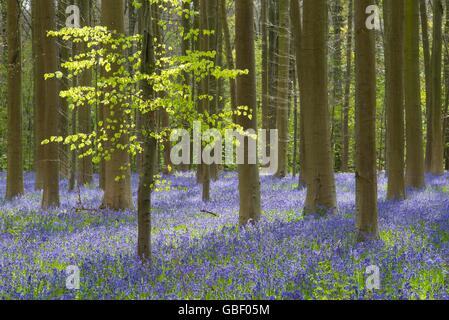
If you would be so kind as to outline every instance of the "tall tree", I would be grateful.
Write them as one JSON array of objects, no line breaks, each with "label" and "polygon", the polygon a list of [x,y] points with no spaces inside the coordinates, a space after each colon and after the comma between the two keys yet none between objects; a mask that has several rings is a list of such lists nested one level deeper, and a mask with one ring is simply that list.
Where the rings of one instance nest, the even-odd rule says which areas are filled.
[{"label": "tall tree", "polygon": [[[247,106],[254,115],[257,111],[256,68],[255,58],[254,35],[254,4],[253,0],[237,0],[235,7],[236,37],[236,65],[237,69],[250,71],[247,75],[237,77],[237,104],[240,106]],[[239,176],[240,216],[239,220],[241,225],[244,225],[251,221],[255,222],[259,219],[261,214],[260,193],[260,182],[258,165],[249,163],[249,155],[245,155],[245,163],[238,166]],[[252,129],[257,131],[257,117],[248,118],[250,117],[241,116],[238,120],[240,125],[246,130]],[[245,150],[249,150],[248,148],[249,138],[245,138]]]},{"label": "tall tree", "polygon": [[[208,1],[204,0],[200,0],[199,6],[200,8],[200,36],[199,47],[201,51],[208,51],[209,47],[208,28],[208,20],[207,15],[208,11],[207,9]],[[206,202],[210,200],[210,166],[203,163],[201,163],[198,169],[199,171],[199,177],[202,184],[202,199]],[[209,81],[210,79],[207,75],[201,82],[198,92],[199,96],[207,95],[209,92]],[[203,99],[199,103],[199,112],[204,113],[209,112],[210,108],[209,99]]]},{"label": "tall tree", "polygon": [[[84,151],[84,149],[80,150],[80,157],[78,161],[78,185],[86,185],[91,183],[93,178],[93,168],[91,155],[82,155],[87,151],[87,147]],[[78,111],[78,129],[79,133],[87,134],[91,132],[91,109],[87,106],[82,106]],[[77,0],[80,9],[81,27],[87,27],[91,26],[91,0]],[[92,86],[92,70],[86,70],[79,76],[79,86],[86,87]],[[85,51],[88,47],[86,45],[82,45],[81,51]]]},{"label": "tall tree", "polygon": [[8,165],[7,172],[7,178],[6,199],[11,199],[23,193],[24,191],[23,183],[22,138],[22,106],[21,102],[22,84],[21,39],[21,27],[20,22],[21,12],[20,3],[16,0],[7,0],[7,30],[8,60],[8,134],[7,141],[8,145],[7,160]]},{"label": "tall tree", "polygon": [[[262,45],[261,49],[262,61],[261,60],[262,66],[261,74],[262,80],[262,95],[261,99],[262,105],[262,128],[265,129],[269,128],[269,105],[270,101],[269,96],[269,88],[268,65],[269,64],[268,57],[268,0],[261,0],[261,38]],[[221,1],[225,3],[225,0]]]},{"label": "tall tree", "polygon": [[348,171],[349,167],[349,144],[350,140],[349,131],[349,120],[350,102],[351,84],[352,62],[353,33],[353,0],[349,0],[348,5],[348,14],[347,31],[346,54],[346,66],[344,100],[342,112],[343,113],[342,134],[342,144],[341,167],[341,171],[344,172]]},{"label": "tall tree", "polygon": [[431,60],[431,82],[432,86],[431,93],[431,130],[432,134],[431,153],[431,160],[430,171],[432,174],[439,175],[444,173],[444,151],[442,125],[442,47],[442,30],[443,4],[441,0],[435,0],[433,3],[433,44]]},{"label": "tall tree", "polygon": [[407,0],[405,10],[405,58],[404,73],[405,85],[404,89],[405,97],[406,125],[406,185],[416,188],[422,188],[424,185],[424,165],[423,142],[422,119],[421,97],[420,74],[419,47],[419,0]]},{"label": "tall tree", "polygon": [[404,62],[404,0],[385,0],[384,4],[389,13],[388,17],[390,26],[390,32],[388,32],[386,41],[390,44],[390,52],[386,66],[389,70],[386,81],[387,125],[388,175],[388,186],[387,195],[388,199],[393,199],[400,200],[405,198],[404,156],[404,77],[403,79]]},{"label": "tall tree", "polygon": [[[343,20],[342,15],[343,9],[341,0],[334,0],[332,3],[332,21],[333,31],[332,38],[333,36],[332,65],[332,82],[333,82],[331,98],[331,107],[332,111],[331,118],[331,137],[332,147],[334,150],[337,145],[339,131],[336,131],[339,129],[335,120],[336,110],[341,109],[343,92],[342,65],[342,34]],[[336,158],[336,162],[342,158],[339,154]]]},{"label": "tall tree", "polygon": [[276,107],[276,126],[279,132],[278,139],[278,169],[276,175],[279,177],[285,177],[288,173],[288,159],[289,137],[289,123],[288,119],[289,109],[289,102],[288,98],[289,94],[290,53],[290,0],[283,0],[279,2],[279,49],[277,61],[278,69]]},{"label": "tall tree", "polygon": [[304,129],[304,114],[303,110],[304,92],[303,87],[304,69],[302,66],[303,59],[302,54],[302,20],[300,7],[299,0],[291,0],[291,15],[292,31],[294,38],[294,47],[296,63],[297,83],[298,81],[300,103],[299,118],[299,167],[300,173],[298,186],[302,188],[305,184],[305,171],[307,167],[305,164],[305,152]]},{"label": "tall tree", "polygon": [[[42,42],[43,74],[51,73],[56,71],[58,67],[57,50],[56,39],[47,36],[47,32],[56,29],[55,16],[55,3],[51,0],[42,0],[40,4],[41,8],[38,10],[39,30],[39,38]],[[57,143],[49,143],[44,146],[43,159],[44,167],[42,207],[47,208],[59,206],[59,148]],[[44,86],[45,101],[44,120],[44,139],[49,139],[50,137],[58,135],[59,110],[59,80],[52,78],[45,81]]]},{"label": "tall tree", "polygon": [[429,39],[428,23],[427,6],[427,0],[420,0],[420,13],[421,25],[424,59],[425,82],[426,94],[426,137],[425,160],[425,170],[430,173],[431,160],[432,126],[431,122],[432,120],[431,111],[432,99],[431,68],[431,57]]},{"label": "tall tree", "polygon": [[[143,135],[144,143],[143,147],[144,151],[142,159],[142,169],[139,177],[138,200],[138,254],[141,259],[148,261],[151,257],[151,195],[154,182],[157,148],[157,142],[150,134]],[[139,11],[139,33],[143,36],[142,53],[142,73],[150,75],[154,72],[155,67],[155,63],[153,39],[151,6],[149,2],[145,1]],[[142,129],[148,132],[154,132],[157,125],[157,113],[155,111],[145,114],[141,114],[142,122]],[[148,99],[152,99],[154,95],[153,89],[149,83],[143,82],[142,87],[144,97]]]},{"label": "tall tree", "polygon": [[33,65],[34,105],[35,103],[34,112],[35,160],[35,190],[42,190],[43,186],[44,162],[43,163],[44,153],[44,147],[41,143],[44,139],[45,103],[45,95],[44,64],[44,60],[41,35],[40,31],[41,27],[40,12],[43,7],[38,5],[36,1],[31,1],[32,25],[32,41]]},{"label": "tall tree", "polygon": [[[225,47],[225,51],[227,66],[230,70],[235,68],[233,53],[233,49],[231,43],[231,36],[227,19],[226,0],[220,0],[220,9],[221,15],[220,13],[221,22],[223,30],[223,36]],[[236,104],[236,83],[235,79],[230,78],[229,80],[231,103],[232,110],[236,110],[237,105]],[[267,0],[262,0],[265,1]]]},{"label": "tall tree", "polygon": [[[132,208],[130,165],[129,155],[126,150],[121,150],[112,145],[111,152],[111,156],[109,160],[105,162],[105,189],[103,202],[103,206],[109,208],[117,210]],[[101,4],[102,20],[102,25],[106,26],[109,30],[115,31],[123,35],[125,31],[124,24],[124,0],[102,0]],[[108,136],[111,137],[120,130],[119,126],[124,123],[124,115],[119,105],[104,105],[104,119],[109,119],[112,124]],[[128,141],[128,137],[122,134],[120,137],[120,144],[126,145]],[[113,74],[118,66],[112,64],[112,69],[109,74]]]},{"label": "tall tree", "polygon": [[336,210],[336,194],[333,167],[333,161],[330,137],[328,98],[327,46],[327,29],[328,17],[326,0],[304,0],[303,35],[302,39],[303,61],[302,66],[304,71],[303,92],[304,127],[305,141],[306,173],[307,193],[305,207],[305,213],[316,213],[320,211],[332,212]]},{"label": "tall tree", "polygon": [[[69,111],[67,99],[60,97],[59,102],[59,135],[63,137],[68,136],[69,122]],[[60,166],[61,176],[67,179],[70,175],[70,169],[69,146],[64,144],[60,144],[59,147]],[[66,27],[66,9],[70,1],[66,0],[59,0],[57,8],[57,28],[60,29]],[[68,61],[71,51],[71,46],[64,41],[58,40],[59,58],[59,68],[63,62]],[[60,79],[59,87],[62,92],[69,88],[69,79]]]},{"label": "tall tree", "polygon": [[374,4],[374,0],[355,0],[355,57],[356,79],[356,198],[356,223],[359,241],[369,240],[378,238],[377,184],[376,161],[376,58],[375,53],[376,47],[374,30],[369,30],[366,26],[367,17],[366,12],[367,7]]}]

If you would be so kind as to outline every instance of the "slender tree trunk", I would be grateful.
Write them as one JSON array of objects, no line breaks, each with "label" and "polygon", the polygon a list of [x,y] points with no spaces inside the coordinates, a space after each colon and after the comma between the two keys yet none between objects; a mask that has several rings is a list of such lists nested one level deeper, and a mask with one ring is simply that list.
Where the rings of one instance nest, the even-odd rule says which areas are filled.
[{"label": "slender tree trunk", "polygon": [[[266,130],[269,128],[269,106],[270,102],[269,93],[269,83],[268,64],[269,64],[268,55],[268,0],[261,0],[261,19],[262,41],[262,70],[261,74],[262,78],[262,95],[261,99],[262,103],[262,128]],[[224,2],[226,0],[221,0]]]},{"label": "slender tree trunk", "polygon": [[431,106],[432,104],[431,61],[431,57],[429,39],[428,22],[427,7],[426,0],[420,0],[420,11],[421,25],[423,46],[424,58],[425,79],[426,95],[426,139],[425,162],[425,168],[426,172],[430,172],[431,168],[431,160],[432,138],[432,110]]},{"label": "slender tree trunk", "polygon": [[424,164],[423,143],[422,120],[420,73],[419,48],[419,4],[418,0],[407,0],[405,10],[405,63],[404,68],[405,90],[406,130],[406,181],[408,186],[415,188],[422,188],[424,185]]},{"label": "slender tree trunk", "polygon": [[289,135],[289,126],[288,115],[289,105],[288,101],[289,89],[290,59],[290,16],[289,12],[290,6],[290,0],[283,0],[279,2],[279,47],[278,64],[277,96],[276,100],[277,108],[276,118],[277,122],[277,128],[279,132],[278,141],[278,169],[276,175],[278,177],[285,177],[288,173],[288,152],[290,136]]},{"label": "slender tree trunk", "polygon": [[[105,162],[105,189],[103,203],[103,207],[118,210],[124,210],[132,207],[131,187],[130,164],[129,154],[124,150],[119,150],[115,149],[111,154],[111,159]],[[120,33],[124,33],[124,0],[102,0],[101,13],[102,11],[102,24],[110,30],[114,30]],[[116,126],[111,126],[108,136],[112,136],[119,130],[118,126],[123,123],[124,115],[118,106],[109,105],[104,107],[104,118],[117,122]],[[126,145],[128,137],[122,135],[120,139],[120,144]],[[111,72],[115,72],[116,66],[113,66]],[[118,179],[115,178],[124,176],[124,178]]]},{"label": "slender tree trunk", "polygon": [[[204,34],[208,29],[209,31],[207,14],[208,12],[207,8],[208,2],[207,0],[200,0],[200,41],[199,46],[201,51],[207,51],[209,48],[209,40],[208,35]],[[200,180],[202,184],[202,199],[205,203],[210,200],[210,166],[205,164],[201,160],[201,164],[199,167]],[[198,94],[200,96],[209,94],[209,82],[210,78],[207,76],[203,79],[202,79]],[[210,111],[209,99],[202,99],[199,103],[200,112],[205,113]],[[201,148],[201,154],[203,149]]]},{"label": "slender tree trunk", "polygon": [[293,161],[292,159],[293,164],[292,173],[293,177],[296,177],[297,173],[298,163],[298,134],[299,128],[298,113],[298,105],[297,74],[296,68],[294,66],[293,77],[293,134],[294,138],[293,149]]},{"label": "slender tree trunk", "polygon": [[[278,50],[278,43],[279,37],[278,30],[278,0],[269,0],[268,13],[269,34],[268,61],[268,76],[271,81],[269,81],[269,107],[268,111],[269,127],[268,129],[276,129],[276,125],[277,121],[276,116],[276,112],[277,82],[278,66],[277,62]],[[270,149],[270,142],[267,138],[267,145],[269,151]]]},{"label": "slender tree trunk", "polygon": [[35,190],[42,190],[43,186],[43,181],[44,165],[43,161],[44,147],[41,143],[44,139],[44,134],[45,108],[46,103],[45,100],[45,92],[44,67],[43,65],[44,61],[41,35],[40,28],[41,30],[40,12],[43,7],[38,5],[36,1],[31,1],[32,23],[32,33],[33,57],[34,62],[33,66],[34,80],[34,97],[35,101],[34,116],[35,138]]},{"label": "slender tree trunk", "polygon": [[449,144],[448,146],[449,140],[449,105],[449,0],[446,0],[446,12],[445,35],[445,51],[444,58],[445,56],[444,65],[445,92],[445,108],[444,106],[445,111],[443,131],[444,133],[445,157],[445,169],[449,171]]},{"label": "slender tree trunk", "polygon": [[336,195],[330,136],[327,79],[328,81],[327,64],[327,26],[328,20],[326,0],[304,0],[304,23],[302,45],[304,59],[302,65],[304,69],[303,96],[304,116],[305,149],[306,163],[307,167],[306,172],[307,193],[305,207],[305,213],[320,213],[335,212],[336,208]]},{"label": "slender tree trunk", "polygon": [[376,80],[375,31],[366,29],[366,8],[370,5],[374,4],[374,0],[355,0],[355,49],[356,55],[355,59],[356,77],[356,205],[357,209],[356,222],[359,241],[378,239],[377,183],[376,160]]},{"label": "slender tree trunk", "polygon": [[302,20],[299,0],[291,0],[291,20],[294,39],[294,47],[296,62],[296,67],[297,79],[299,90],[300,105],[299,116],[299,172],[300,170],[298,187],[301,188],[305,186],[305,178],[306,176],[305,171],[307,167],[305,163],[305,151],[304,128],[304,114],[303,110],[304,92],[303,87],[304,69],[302,65],[303,58],[302,53]]},{"label": "slender tree trunk", "polygon": [[[143,135],[144,141],[144,153],[142,159],[142,170],[139,177],[138,202],[138,255],[143,260],[148,262],[151,258],[151,194],[153,189],[156,159],[157,149],[157,141],[149,135]],[[143,37],[142,54],[142,73],[150,75],[154,73],[155,65],[154,48],[152,39],[155,38],[152,31],[151,10],[151,5],[146,1],[140,9],[139,16],[139,29]],[[157,120],[156,118],[157,112],[152,112],[142,116],[142,128],[150,132],[155,132]],[[153,99],[153,91],[151,86],[147,83],[143,81],[142,86],[143,94],[148,99]]]},{"label": "slender tree trunk", "polygon": [[[83,154],[87,152],[88,148],[86,148],[79,151],[78,168],[78,185],[87,185],[91,183],[93,178],[93,165],[91,156],[84,156]],[[79,133],[87,134],[91,133],[91,110],[89,106],[85,105],[78,109],[78,129]],[[81,18],[81,26],[91,26],[91,0],[78,0],[78,4],[80,8]],[[91,70],[86,70],[79,76],[79,86],[86,87],[92,86],[92,74]],[[88,49],[86,45],[81,45],[80,50],[83,52]]]},{"label": "slender tree trunk", "polygon": [[[69,122],[69,111],[67,99],[59,97],[59,135],[63,137],[68,136]],[[65,179],[68,179],[70,175],[70,171],[69,146],[61,143],[59,146],[59,152],[61,176]],[[58,29],[64,28],[66,21],[66,15],[65,11],[69,2],[66,0],[62,0],[58,2],[57,13]],[[68,43],[60,40],[58,45],[59,53],[59,67],[69,59],[71,49]],[[69,89],[69,80],[65,79],[61,79],[59,82],[61,92]]]},{"label": "slender tree trunk", "polygon": [[433,45],[431,63],[432,102],[431,107],[432,112],[431,117],[432,121],[431,122],[432,141],[431,150],[431,174],[440,175],[444,173],[444,147],[443,143],[442,118],[442,52],[442,28],[443,4],[441,0],[434,0],[433,5]]},{"label": "slender tree trunk", "polygon": [[389,62],[385,65],[390,68],[389,77],[386,82],[387,108],[387,116],[388,166],[388,182],[387,199],[393,199],[400,200],[405,198],[404,159],[404,80],[403,76],[404,62],[404,0],[386,0],[385,3],[390,14],[388,18],[391,29],[386,40],[390,46]]},{"label": "slender tree trunk", "polygon": [[[43,73],[45,74],[57,71],[57,48],[55,39],[47,36],[47,32],[56,29],[55,18],[55,3],[51,0],[42,0],[40,4],[39,14],[40,26],[39,32],[42,43]],[[54,143],[50,143],[44,146],[44,159],[43,157],[44,168],[42,207],[45,209],[59,206],[59,151],[58,144]],[[44,85],[45,103],[44,139],[48,139],[53,136],[57,136],[59,127],[58,125],[59,115],[58,109],[59,95],[59,81],[54,78],[46,80]]]},{"label": "slender tree trunk", "polygon": [[24,193],[23,180],[22,127],[22,109],[21,100],[22,84],[21,41],[21,28],[20,24],[21,10],[20,6],[17,0],[7,0],[7,30],[8,60],[8,125],[7,148],[7,176],[6,199],[9,200]]},{"label": "slender tree trunk", "polygon": [[[236,63],[237,69],[245,70],[249,70],[248,75],[240,76],[237,80],[237,105],[248,106],[252,113],[257,113],[256,69],[254,40],[254,31],[253,0],[237,0],[235,9],[236,33]],[[261,214],[260,195],[260,182],[258,164],[249,164],[248,155],[245,155],[245,164],[239,164],[238,168],[239,174],[240,216],[239,221],[241,226],[251,222],[255,222],[259,220]],[[257,117],[248,118],[243,116],[239,118],[239,122],[245,130],[257,130]],[[248,139],[245,139],[245,150],[248,150]]]},{"label": "slender tree trunk", "polygon": [[349,131],[349,121],[350,101],[351,85],[352,63],[353,29],[353,0],[349,0],[348,7],[348,27],[347,32],[346,55],[346,77],[344,98],[343,111],[342,138],[342,146],[341,169],[342,172],[347,172],[349,169],[349,144],[350,140]]},{"label": "slender tree trunk", "polygon": [[[342,60],[342,19],[342,12],[343,8],[340,0],[332,0],[333,11],[332,15],[333,33],[333,43],[334,41],[332,56],[332,76],[333,80],[332,99],[331,133],[331,143],[333,150],[337,150],[336,145],[337,147],[338,136],[341,132],[337,125],[338,123],[335,119],[336,110],[341,109],[343,97]],[[341,167],[341,153],[335,156],[338,169]]]},{"label": "slender tree trunk", "polygon": [[[218,20],[219,20],[217,15],[218,11],[218,0],[207,0],[207,6],[208,28],[211,32],[209,36],[208,47],[208,51],[215,51],[216,55],[214,59],[215,66],[217,62],[218,42],[217,34],[218,30]],[[218,83],[217,79],[213,76],[209,74],[209,94],[211,98],[209,102],[209,107],[211,114],[217,114],[218,110],[218,101],[217,97]],[[211,179],[215,181],[218,180],[218,164],[214,163],[210,165],[210,175]]]}]

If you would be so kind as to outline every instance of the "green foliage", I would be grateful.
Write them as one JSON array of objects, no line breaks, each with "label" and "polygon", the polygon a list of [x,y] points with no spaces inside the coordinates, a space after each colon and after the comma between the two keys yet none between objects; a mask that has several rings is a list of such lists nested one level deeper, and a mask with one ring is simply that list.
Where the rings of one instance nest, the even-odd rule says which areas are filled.
[{"label": "green foliage", "polygon": [[[149,135],[161,142],[168,140],[173,128],[186,127],[195,120],[203,121],[203,129],[214,128],[223,129],[237,126],[231,122],[232,111],[224,111],[218,114],[198,113],[191,86],[185,83],[186,74],[193,75],[197,82],[209,76],[216,78],[234,78],[247,72],[243,71],[224,69],[214,65],[215,52],[188,51],[185,56],[176,55],[173,48],[157,42],[153,38],[156,58],[154,71],[151,75],[142,73],[141,51],[142,39],[141,35],[127,36],[111,31],[103,26],[78,28],[68,28],[49,32],[49,36],[61,38],[65,42],[76,44],[83,44],[86,50],[79,52],[61,65],[62,69],[50,74],[44,75],[46,79],[55,78],[74,79],[86,72],[94,72],[96,81],[90,86],[73,86],[60,92],[60,96],[68,101],[70,109],[80,108],[103,109],[108,116],[96,122],[96,129],[89,133],[79,133],[63,137],[51,137],[41,143],[63,143],[70,146],[70,150],[78,150],[80,158],[91,156],[95,164],[103,160],[109,161],[114,150],[125,150],[132,156],[142,152],[140,136]],[[171,127],[149,132],[139,129],[136,124],[136,114],[144,114],[164,110],[170,115]],[[152,86],[154,97],[150,100],[144,99],[142,85]],[[128,57],[126,52],[135,47],[140,48]],[[213,99],[207,95],[198,97],[198,99]],[[118,119],[114,115],[119,112],[125,116]],[[250,116],[247,111],[237,111]]]}]

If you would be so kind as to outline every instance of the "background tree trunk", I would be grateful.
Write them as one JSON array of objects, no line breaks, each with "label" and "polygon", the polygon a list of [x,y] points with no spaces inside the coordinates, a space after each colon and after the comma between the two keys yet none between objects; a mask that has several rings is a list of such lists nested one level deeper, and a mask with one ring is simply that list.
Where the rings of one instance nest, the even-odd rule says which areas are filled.
[{"label": "background tree trunk", "polygon": [[424,185],[424,164],[423,143],[422,120],[420,73],[419,48],[419,4],[418,0],[407,0],[405,10],[405,61],[404,72],[405,86],[404,90],[405,96],[406,126],[406,185],[416,188],[422,188]]},{"label": "background tree trunk", "polygon": [[24,193],[23,180],[22,129],[22,109],[21,98],[22,90],[21,31],[20,19],[21,15],[21,9],[17,0],[7,0],[7,25],[8,65],[8,108],[7,165],[7,176],[6,199],[9,200]]},{"label": "background tree trunk", "polygon": [[42,10],[42,6],[37,5],[37,1],[31,1],[32,23],[32,34],[33,58],[34,62],[33,66],[34,80],[34,98],[35,102],[34,117],[35,141],[35,190],[41,190],[43,186],[44,162],[43,164],[44,152],[44,147],[41,143],[44,139],[45,106],[45,89],[43,51],[41,35],[40,29],[41,29],[40,11]]},{"label": "background tree trunk", "polygon": [[[130,163],[129,155],[127,151],[119,150],[114,150],[111,154],[111,159],[105,162],[105,189],[103,203],[104,207],[116,210],[124,210],[132,207],[131,188]],[[102,0],[101,13],[102,11],[102,24],[110,30],[114,30],[120,33],[124,33],[124,0]],[[118,129],[117,126],[123,123],[124,115],[118,106],[109,105],[104,107],[104,118],[118,121],[116,126],[111,126],[111,131],[107,136],[113,136]],[[128,137],[122,135],[120,139],[120,144],[126,145]],[[111,73],[115,71],[116,66],[113,66]],[[124,178],[118,180],[115,178],[124,176]]]},{"label": "background tree trunk", "polygon": [[[87,185],[91,183],[93,178],[93,165],[91,156],[82,156],[89,148],[86,148],[79,151],[79,156],[81,156],[78,160],[78,185]],[[78,109],[78,129],[79,133],[87,134],[91,133],[91,111],[90,106],[86,105]],[[91,26],[91,0],[78,0],[78,4],[80,8],[81,27],[87,27]],[[92,74],[91,70],[86,70],[79,76],[79,86],[86,87],[90,87],[92,84]],[[81,45],[80,51],[84,52],[88,47],[85,45]]]},{"label": "background tree trunk", "polygon": [[[254,33],[253,0],[237,0],[235,9],[236,33],[236,68],[242,70],[249,69],[249,74],[237,78],[237,104],[240,106],[248,106],[250,112],[257,112],[256,69],[254,39]],[[261,214],[260,195],[260,182],[258,164],[249,164],[247,155],[245,155],[245,164],[239,164],[238,168],[239,174],[239,185],[240,207],[239,219],[240,225],[244,225],[251,221],[255,222],[259,219]],[[257,130],[257,117],[252,117],[252,119],[243,116],[239,118],[239,123],[245,130],[252,129]],[[248,150],[248,139],[245,139],[245,151]]]},{"label": "background tree trunk", "polygon": [[304,0],[304,12],[303,43],[302,49],[303,53],[303,61],[302,65],[304,70],[303,92],[305,147],[307,193],[305,207],[305,213],[321,213],[334,212],[336,208],[336,193],[333,169],[333,161],[330,138],[328,98],[327,47],[327,25],[328,21],[327,0]]},{"label": "background tree trunk", "polygon": [[444,173],[444,147],[443,143],[442,118],[442,53],[442,28],[443,4],[441,0],[434,0],[433,5],[433,45],[431,61],[431,81],[432,85],[431,122],[432,141],[431,146],[431,174],[440,175]]},{"label": "background tree trunk", "polygon": [[377,183],[376,158],[376,82],[375,31],[366,29],[366,22],[367,16],[365,12],[368,6],[374,4],[374,0],[355,0],[355,50],[356,54],[355,58],[356,78],[356,175],[356,223],[359,241],[378,239]]},{"label": "background tree trunk", "polygon": [[279,40],[278,69],[276,106],[276,118],[277,124],[276,126],[279,132],[278,139],[278,169],[276,175],[278,177],[285,177],[288,173],[288,153],[290,137],[289,136],[289,102],[288,98],[289,94],[290,54],[290,15],[289,11],[290,7],[290,0],[283,0],[279,2]]},{"label": "background tree trunk", "polygon": [[388,32],[386,41],[390,44],[390,53],[386,65],[389,69],[388,76],[386,80],[387,114],[388,170],[388,184],[387,199],[393,199],[400,200],[405,198],[404,163],[404,80],[403,76],[404,56],[404,0],[386,0],[384,5],[389,13],[388,17],[391,28],[390,32]]},{"label": "background tree trunk", "polygon": [[429,39],[428,24],[427,5],[426,0],[420,0],[420,12],[421,24],[424,59],[425,82],[426,92],[426,138],[425,161],[425,168],[426,172],[430,172],[431,168],[432,130],[432,96],[431,63],[431,59]]},{"label": "background tree trunk", "polygon": [[349,130],[349,118],[350,104],[351,82],[352,67],[353,25],[353,0],[349,0],[348,5],[348,22],[346,50],[346,66],[344,102],[343,106],[342,141],[341,171],[346,173],[349,169],[349,145],[350,141]]},{"label": "background tree trunk", "polygon": [[[58,70],[56,39],[47,36],[47,32],[56,29],[55,16],[55,3],[51,0],[42,0],[40,3],[41,9],[39,9],[40,38],[42,42],[43,74],[52,73]],[[44,166],[43,194],[42,199],[42,207],[45,209],[59,206],[59,148],[57,143],[50,143],[44,146],[44,156],[43,160]],[[44,86],[45,104],[44,139],[48,139],[53,136],[57,136],[59,127],[58,125],[59,119],[58,105],[59,101],[59,81],[55,78],[45,80]]]}]

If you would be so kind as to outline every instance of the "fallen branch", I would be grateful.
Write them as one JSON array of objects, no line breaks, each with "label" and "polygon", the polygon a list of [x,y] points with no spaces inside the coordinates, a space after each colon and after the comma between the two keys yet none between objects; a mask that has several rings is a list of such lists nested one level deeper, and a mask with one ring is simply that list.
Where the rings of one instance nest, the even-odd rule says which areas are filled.
[{"label": "fallen branch", "polygon": [[215,213],[205,210],[201,210],[202,213],[206,213],[212,215],[216,217],[219,217],[219,215]]}]

